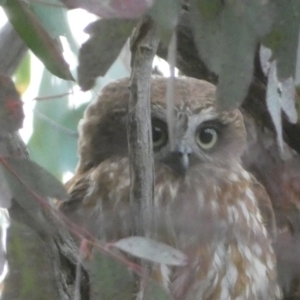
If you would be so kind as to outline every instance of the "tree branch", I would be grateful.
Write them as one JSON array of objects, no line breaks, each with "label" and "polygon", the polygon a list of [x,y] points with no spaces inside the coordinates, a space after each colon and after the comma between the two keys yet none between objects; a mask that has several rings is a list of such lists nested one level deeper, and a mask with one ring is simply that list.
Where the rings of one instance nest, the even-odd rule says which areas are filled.
[{"label": "tree branch", "polygon": [[131,42],[132,58],[132,69],[130,86],[131,94],[129,105],[128,128],[131,184],[130,195],[130,202],[136,219],[135,226],[137,235],[148,235],[153,225],[153,190],[154,186],[153,173],[153,165],[151,123],[150,96],[151,83],[152,62],[157,50],[159,41],[155,26],[150,17],[146,17],[138,24]]}]

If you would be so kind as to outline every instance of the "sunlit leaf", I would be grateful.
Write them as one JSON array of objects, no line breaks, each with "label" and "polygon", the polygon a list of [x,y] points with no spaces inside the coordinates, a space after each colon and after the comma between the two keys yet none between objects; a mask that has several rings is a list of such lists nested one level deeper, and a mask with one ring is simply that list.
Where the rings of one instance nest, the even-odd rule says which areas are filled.
[{"label": "sunlit leaf", "polygon": [[18,91],[21,95],[25,93],[25,92],[29,86],[31,78],[31,61],[29,52],[27,52],[27,53],[21,62],[16,72],[15,73],[15,84]]},{"label": "sunlit leaf", "polygon": [[78,109],[73,109],[68,106],[68,96],[66,95],[71,87],[68,82],[61,80],[55,80],[49,72],[45,71],[42,78],[39,94],[40,97],[47,96],[65,95],[65,96],[38,102],[35,107],[36,112],[34,115],[34,131],[29,141],[28,146],[31,157],[42,166],[60,178],[64,172],[69,171],[73,172],[78,161],[77,152],[77,127],[79,120],[82,116],[84,108]]},{"label": "sunlit leaf", "polygon": [[83,90],[87,90],[93,87],[95,83],[95,79],[99,76],[104,76],[118,56],[127,39],[136,23],[135,21],[121,20],[105,20],[101,19],[91,24],[86,28],[86,32],[90,34],[91,36],[87,42],[83,44],[80,50],[78,73],[78,78],[79,84]]},{"label": "sunlit leaf", "polygon": [[44,64],[47,69],[57,76],[67,80],[74,80],[69,70],[69,66],[65,61],[62,55],[62,51],[60,43],[56,40],[52,39],[48,33],[41,24],[36,15],[32,13],[25,3],[21,0],[16,0],[12,1],[8,1],[2,6],[8,18],[25,43]]},{"label": "sunlit leaf", "polygon": [[124,238],[114,243],[113,245],[118,248],[134,256],[145,259],[154,262],[168,265],[179,266],[186,264],[186,258],[185,254],[178,250],[168,245],[143,237],[134,236],[132,237]]},{"label": "sunlit leaf", "polygon": [[106,1],[92,0],[87,1],[85,0],[61,0],[61,2],[65,4],[68,8],[82,8],[103,18],[111,18],[132,19],[136,19],[142,16],[153,4],[156,0],[110,0]]}]

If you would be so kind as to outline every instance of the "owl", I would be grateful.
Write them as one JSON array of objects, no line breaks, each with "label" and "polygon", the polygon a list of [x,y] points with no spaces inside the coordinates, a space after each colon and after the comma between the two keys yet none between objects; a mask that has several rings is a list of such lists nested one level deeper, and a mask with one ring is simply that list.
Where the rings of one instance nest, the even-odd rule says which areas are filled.
[{"label": "owl", "polygon": [[[274,235],[274,217],[270,201],[263,187],[241,165],[241,156],[245,147],[246,135],[243,118],[239,110],[227,111],[219,111],[216,106],[216,89],[211,83],[191,78],[176,78],[174,94],[174,140],[171,148],[168,133],[166,102],[167,78],[156,77],[151,79],[151,114],[155,177],[154,194],[154,211],[156,225],[155,236],[157,240],[173,246],[186,254],[188,259],[186,266],[167,269],[161,268],[161,282],[169,292],[173,299],[196,300],[218,299],[223,300],[263,300],[280,299],[281,293],[277,283],[276,260],[272,246]],[[132,235],[134,231],[133,215],[129,203],[130,177],[129,170],[127,133],[126,128],[128,112],[129,90],[129,79],[123,79],[105,86],[98,100],[88,107],[80,124],[79,152],[80,160],[74,177],[66,184],[70,198],[61,205],[61,210],[102,241],[113,241]]]}]

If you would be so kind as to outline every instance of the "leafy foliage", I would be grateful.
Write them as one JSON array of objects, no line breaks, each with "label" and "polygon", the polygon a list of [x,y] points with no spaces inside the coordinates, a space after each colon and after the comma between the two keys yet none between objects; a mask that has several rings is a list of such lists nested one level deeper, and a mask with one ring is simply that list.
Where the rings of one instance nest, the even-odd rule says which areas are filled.
[{"label": "leafy foliage", "polygon": [[[58,40],[52,38],[47,30],[42,25],[36,14],[21,0],[17,0],[15,1],[8,1],[4,4],[2,6],[11,23],[27,45],[43,62],[46,67],[54,74],[59,77],[69,80],[74,80],[69,70],[69,66],[65,61],[62,55],[62,51],[61,46]],[[43,10],[38,9],[40,16]]]},{"label": "leafy foliage", "polygon": [[[254,62],[258,47],[262,45],[268,48],[271,54],[261,60],[261,66],[268,78],[267,105],[277,132],[279,145],[283,148],[282,127],[282,110],[291,122],[297,122],[297,112],[295,108],[295,100],[297,93],[295,86],[299,81],[300,49],[299,51],[300,4],[298,0],[284,1],[278,0],[241,0],[189,0],[189,21],[194,33],[195,43],[199,54],[209,69],[218,76],[218,86],[217,93],[220,109],[231,109],[239,107],[246,95],[253,76]],[[61,2],[69,8],[81,7],[103,18],[91,24],[86,30],[90,37],[80,50],[78,73],[78,81],[83,90],[91,89],[95,85],[97,77],[111,72],[113,79],[127,73],[120,68],[110,68],[114,63],[140,17],[149,13],[155,22],[163,43],[169,43],[179,20],[183,1],[157,0],[110,0],[106,1],[60,0],[48,0],[52,7],[30,1],[15,0],[0,2],[10,21],[28,46],[54,75],[67,80],[73,80],[69,67],[63,57],[59,36],[68,34],[68,28],[65,8],[57,4]],[[37,103],[34,124],[35,131],[29,143],[30,154],[43,166],[58,176],[67,170],[73,171],[77,161],[76,151],[77,143],[77,124],[85,108],[85,104],[76,109],[70,109],[66,97]],[[42,221],[33,193],[46,197],[66,197],[63,188],[49,173],[28,160],[10,158],[6,160],[11,170],[0,166],[1,207],[9,207],[12,198],[41,225]],[[91,294],[96,299],[131,299],[137,288],[133,274],[124,266],[115,260],[96,251],[95,255],[90,263],[91,275]],[[178,265],[183,264],[185,257],[175,249],[145,238],[131,237],[117,242],[112,246],[136,257],[163,264]],[[70,92],[71,85],[65,81],[53,80],[49,73],[44,73],[40,91],[46,95],[63,94]],[[143,291],[145,299],[169,299],[167,294],[156,281],[149,280]],[[14,112],[19,110],[19,106],[9,106],[6,110],[1,107],[2,116],[12,117],[8,129],[15,131]],[[26,59],[18,75],[16,81],[25,82],[30,76]]]},{"label": "leafy foliage", "polygon": [[79,84],[83,90],[90,90],[95,84],[95,79],[99,76],[104,76],[113,63],[119,55],[121,50],[128,38],[132,30],[136,23],[135,21],[116,19],[101,19],[90,24],[85,31],[91,35],[90,39],[82,45],[79,56],[78,79]]}]

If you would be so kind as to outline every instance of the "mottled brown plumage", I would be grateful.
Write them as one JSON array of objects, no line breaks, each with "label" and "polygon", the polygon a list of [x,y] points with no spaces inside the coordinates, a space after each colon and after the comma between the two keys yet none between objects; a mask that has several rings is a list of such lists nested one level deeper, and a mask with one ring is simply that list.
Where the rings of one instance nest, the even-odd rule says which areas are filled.
[{"label": "mottled brown plumage", "polygon": [[[274,233],[274,218],[269,199],[262,186],[247,172],[241,167],[240,158],[244,150],[246,135],[242,115],[238,110],[227,112],[218,112],[215,106],[215,87],[209,83],[190,78],[180,78],[175,80],[175,122],[174,137],[175,151],[170,148],[168,137],[165,103],[167,80],[161,77],[152,79],[151,105],[155,169],[155,182],[154,197],[157,228],[156,238],[185,252],[189,258],[187,266],[163,272],[162,283],[168,288],[174,299],[198,300],[219,299],[225,300],[236,299],[280,299],[280,291],[277,284],[276,261],[272,247],[272,237]],[[63,211],[88,229],[100,239],[110,241],[131,235],[133,223],[129,206],[129,170],[126,126],[129,94],[127,78],[104,87],[101,97],[88,108],[80,125],[80,134],[79,147],[80,161],[75,176],[67,185],[70,196],[70,200],[62,205]]]}]

